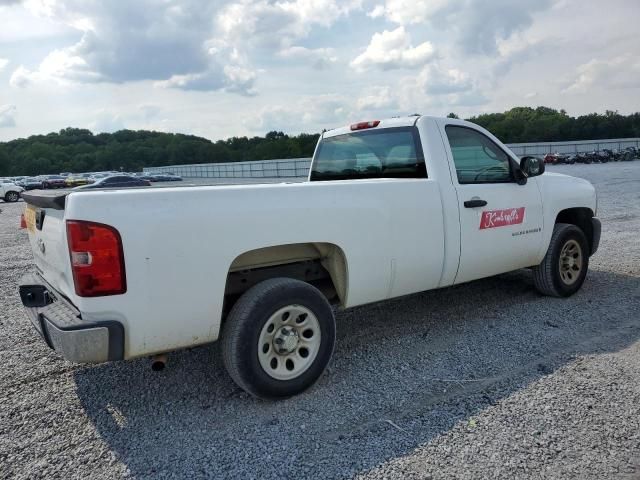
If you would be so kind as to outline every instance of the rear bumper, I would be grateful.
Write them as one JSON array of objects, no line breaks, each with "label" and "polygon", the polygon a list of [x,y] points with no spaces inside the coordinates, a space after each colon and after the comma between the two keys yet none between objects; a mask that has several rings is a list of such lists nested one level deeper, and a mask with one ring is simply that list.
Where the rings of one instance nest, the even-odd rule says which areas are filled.
[{"label": "rear bumper", "polygon": [[592,220],[592,231],[593,233],[591,249],[591,255],[595,254],[598,249],[600,241],[601,235],[601,222],[598,218],[594,217],[590,220]]},{"label": "rear bumper", "polygon": [[20,296],[29,318],[32,324],[49,347],[60,353],[66,360],[77,363],[98,363],[115,360],[120,360],[124,358],[124,329],[121,323],[114,321],[87,322],[83,320],[80,312],[37,273],[29,273],[22,277],[19,286]]}]

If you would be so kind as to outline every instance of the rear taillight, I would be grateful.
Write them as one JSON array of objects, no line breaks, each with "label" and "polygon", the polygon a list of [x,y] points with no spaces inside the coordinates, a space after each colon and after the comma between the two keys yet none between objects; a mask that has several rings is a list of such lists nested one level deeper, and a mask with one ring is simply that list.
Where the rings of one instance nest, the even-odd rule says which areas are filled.
[{"label": "rear taillight", "polygon": [[126,293],[126,282],[124,258],[121,237],[116,229],[107,225],[85,221],[69,220],[66,223],[68,244],[76,294],[82,297],[90,297],[115,295]]},{"label": "rear taillight", "polygon": [[365,129],[377,127],[380,123],[379,119],[374,121],[362,122],[356,123],[351,125],[350,128],[352,131]]}]

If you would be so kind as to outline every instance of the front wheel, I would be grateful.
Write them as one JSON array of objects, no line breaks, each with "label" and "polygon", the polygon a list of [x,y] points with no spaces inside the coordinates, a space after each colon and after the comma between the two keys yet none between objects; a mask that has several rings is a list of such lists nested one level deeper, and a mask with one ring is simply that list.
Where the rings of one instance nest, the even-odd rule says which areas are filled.
[{"label": "front wheel", "polygon": [[540,265],[533,268],[534,282],[536,288],[541,294],[559,297],[568,297],[578,291],[584,282],[588,270],[589,256],[589,246],[584,232],[575,225],[559,223],[555,225],[548,250]]},{"label": "front wheel", "polygon": [[11,191],[6,193],[4,200],[9,203],[17,202],[19,198],[19,193],[14,191]]},{"label": "front wheel", "polygon": [[259,398],[270,399],[286,398],[302,392],[313,385],[320,377],[330,361],[335,343],[335,321],[332,309],[325,297],[318,289],[304,282],[288,278],[276,278],[262,282],[245,292],[233,307],[225,322],[222,334],[222,350],[225,367],[236,384],[249,393]]}]

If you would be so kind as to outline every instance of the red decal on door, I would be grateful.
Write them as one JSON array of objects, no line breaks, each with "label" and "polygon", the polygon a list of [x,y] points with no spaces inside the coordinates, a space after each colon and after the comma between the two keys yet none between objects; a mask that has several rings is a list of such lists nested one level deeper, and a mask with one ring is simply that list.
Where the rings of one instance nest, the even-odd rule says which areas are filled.
[{"label": "red decal on door", "polygon": [[525,210],[525,207],[516,208],[503,210],[483,211],[479,228],[484,229],[500,227],[523,223]]}]

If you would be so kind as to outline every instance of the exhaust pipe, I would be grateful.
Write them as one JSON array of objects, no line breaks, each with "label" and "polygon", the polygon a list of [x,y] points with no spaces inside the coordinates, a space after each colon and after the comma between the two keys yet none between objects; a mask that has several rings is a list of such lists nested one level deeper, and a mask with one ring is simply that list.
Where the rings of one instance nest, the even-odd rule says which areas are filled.
[{"label": "exhaust pipe", "polygon": [[159,354],[161,355],[156,355],[151,357],[151,362],[152,360],[151,366],[152,370],[158,372],[164,370],[165,367],[168,359],[166,354]]}]

